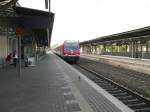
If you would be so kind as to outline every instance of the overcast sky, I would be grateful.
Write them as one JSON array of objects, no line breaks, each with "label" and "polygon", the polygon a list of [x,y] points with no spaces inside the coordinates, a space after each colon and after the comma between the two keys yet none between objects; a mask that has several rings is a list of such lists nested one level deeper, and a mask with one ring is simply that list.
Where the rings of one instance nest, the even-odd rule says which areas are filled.
[{"label": "overcast sky", "polygon": [[[143,27],[150,26],[150,0],[51,0],[51,11],[56,14],[55,15],[54,25],[53,29],[52,38],[52,45],[59,43],[57,44],[59,44],[65,40],[77,40],[82,41],[108,35],[118,33],[135,29]],[[45,0],[18,0],[21,5],[21,6],[28,7],[36,9],[45,10],[45,3],[44,5]]]}]

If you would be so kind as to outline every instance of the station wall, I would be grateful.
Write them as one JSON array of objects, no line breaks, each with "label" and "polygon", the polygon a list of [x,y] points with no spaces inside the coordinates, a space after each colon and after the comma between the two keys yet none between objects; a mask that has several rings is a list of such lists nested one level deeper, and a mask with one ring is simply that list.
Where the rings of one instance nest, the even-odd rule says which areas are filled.
[{"label": "station wall", "polygon": [[7,44],[7,40],[6,36],[2,35],[0,37],[0,67],[2,67],[4,65],[5,61],[4,60],[7,55],[7,51],[8,49]]},{"label": "station wall", "polygon": [[0,35],[0,68],[1,68],[6,65],[6,64],[5,60],[8,54],[13,52],[13,51],[18,49],[17,46],[17,39],[14,37],[13,36],[7,37],[7,35]]}]

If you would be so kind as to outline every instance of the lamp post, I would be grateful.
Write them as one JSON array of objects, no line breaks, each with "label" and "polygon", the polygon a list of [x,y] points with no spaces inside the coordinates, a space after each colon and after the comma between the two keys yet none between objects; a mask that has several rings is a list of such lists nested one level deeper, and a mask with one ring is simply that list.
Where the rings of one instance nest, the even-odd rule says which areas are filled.
[{"label": "lamp post", "polygon": [[18,39],[18,56],[19,62],[18,71],[19,79],[21,76],[21,40],[23,33],[23,28],[19,26],[17,27],[16,28],[16,32]]},{"label": "lamp post", "polygon": [[[49,0],[45,0],[45,8],[48,9],[49,9],[49,16],[50,14],[50,7],[51,1]],[[49,47],[50,45],[50,38],[51,40],[50,35],[51,29],[49,27],[48,32],[49,32],[48,37],[49,35],[48,42]]]}]

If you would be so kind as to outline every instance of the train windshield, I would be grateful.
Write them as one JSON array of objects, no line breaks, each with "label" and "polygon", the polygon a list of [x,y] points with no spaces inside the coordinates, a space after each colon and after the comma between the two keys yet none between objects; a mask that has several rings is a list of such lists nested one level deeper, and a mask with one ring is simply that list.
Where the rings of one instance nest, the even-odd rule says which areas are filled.
[{"label": "train windshield", "polygon": [[79,43],[77,42],[65,42],[64,45],[64,51],[79,51]]}]

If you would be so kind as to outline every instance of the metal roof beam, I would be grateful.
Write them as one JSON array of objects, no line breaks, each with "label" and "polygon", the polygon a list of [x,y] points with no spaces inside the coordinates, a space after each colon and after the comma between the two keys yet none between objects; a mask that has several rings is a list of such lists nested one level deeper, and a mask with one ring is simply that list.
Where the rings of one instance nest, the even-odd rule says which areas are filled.
[{"label": "metal roof beam", "polygon": [[[0,11],[6,10],[8,8],[12,5],[16,3],[18,0],[12,0],[6,3],[5,1],[7,1],[5,0],[1,0],[0,2],[2,2],[1,4],[3,5],[0,6]],[[3,2],[4,3],[5,2],[5,4],[2,4]]]}]

